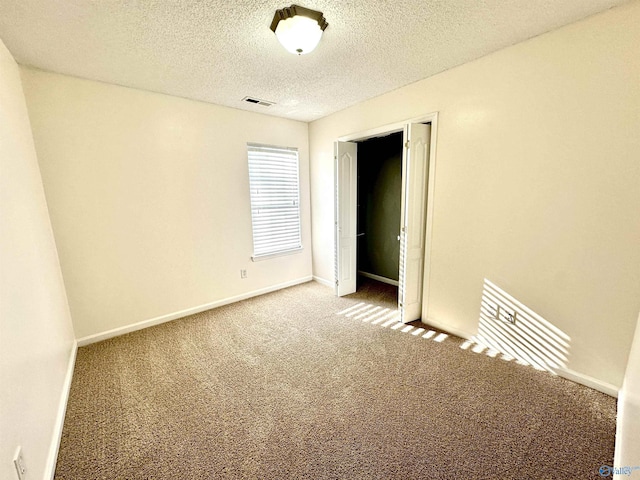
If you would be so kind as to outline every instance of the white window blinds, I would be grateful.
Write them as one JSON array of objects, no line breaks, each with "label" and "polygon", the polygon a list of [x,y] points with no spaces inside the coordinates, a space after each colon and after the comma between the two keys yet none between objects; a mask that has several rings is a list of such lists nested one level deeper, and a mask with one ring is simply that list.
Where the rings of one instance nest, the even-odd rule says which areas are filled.
[{"label": "white window blinds", "polygon": [[297,149],[253,144],[248,144],[248,157],[254,252],[254,258],[296,250],[301,248],[299,194],[299,166]]}]

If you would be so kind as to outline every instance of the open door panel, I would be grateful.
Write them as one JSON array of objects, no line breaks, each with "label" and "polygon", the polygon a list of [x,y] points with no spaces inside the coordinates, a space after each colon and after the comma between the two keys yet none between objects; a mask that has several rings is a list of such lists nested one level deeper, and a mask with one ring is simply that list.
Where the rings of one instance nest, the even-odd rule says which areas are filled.
[{"label": "open door panel", "polygon": [[357,268],[357,238],[356,234],[357,224],[357,144],[350,142],[335,142],[335,183],[336,187],[335,210],[335,264],[336,296],[343,296],[356,292]]},{"label": "open door panel", "polygon": [[400,319],[404,324],[421,318],[425,249],[426,223],[426,206],[429,163],[430,125],[420,124],[409,124],[405,131],[405,148],[403,154],[401,217],[402,221],[401,230],[399,287],[399,301]]}]

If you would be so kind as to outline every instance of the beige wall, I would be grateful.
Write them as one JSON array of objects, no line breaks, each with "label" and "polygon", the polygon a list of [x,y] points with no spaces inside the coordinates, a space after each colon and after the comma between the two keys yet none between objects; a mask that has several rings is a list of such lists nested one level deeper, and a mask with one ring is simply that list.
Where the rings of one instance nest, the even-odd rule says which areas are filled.
[{"label": "beige wall", "polygon": [[[82,338],[304,278],[311,276],[311,246],[307,124],[203,103],[23,68],[22,77],[38,155],[77,337]],[[246,142],[298,147],[300,156],[302,228],[303,252],[252,263],[252,239]],[[248,279],[240,279],[240,268],[248,270]]]},{"label": "beige wall", "polygon": [[310,150],[312,189],[314,274],[330,282],[333,278],[333,141],[343,136],[433,112],[439,112],[429,306],[429,321],[469,336],[476,333],[484,277],[492,281],[572,337],[567,368],[618,387],[621,383],[640,301],[640,28],[640,2],[635,1],[355,106],[310,124]]},{"label": "beige wall", "polygon": [[29,479],[41,479],[50,474],[58,438],[58,420],[62,421],[61,401],[66,390],[67,371],[75,350],[74,335],[36,156],[17,64],[0,40],[0,479],[17,478],[12,462],[16,447],[21,445]]}]

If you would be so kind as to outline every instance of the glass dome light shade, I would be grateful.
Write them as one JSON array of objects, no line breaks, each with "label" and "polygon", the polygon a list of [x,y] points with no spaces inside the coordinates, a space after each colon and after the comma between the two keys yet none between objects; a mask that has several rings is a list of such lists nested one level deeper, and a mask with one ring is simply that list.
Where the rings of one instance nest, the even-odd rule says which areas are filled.
[{"label": "glass dome light shade", "polygon": [[275,35],[286,50],[294,54],[306,54],[314,50],[318,44],[322,36],[322,30],[317,21],[305,16],[298,15],[279,21],[276,28]]}]

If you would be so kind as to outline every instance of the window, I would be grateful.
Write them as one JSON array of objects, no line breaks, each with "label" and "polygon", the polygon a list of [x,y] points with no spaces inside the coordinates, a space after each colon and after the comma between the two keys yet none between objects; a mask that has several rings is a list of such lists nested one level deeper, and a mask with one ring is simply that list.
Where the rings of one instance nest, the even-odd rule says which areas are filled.
[{"label": "window", "polygon": [[299,165],[297,149],[253,144],[248,144],[248,156],[253,237],[253,259],[278,254],[290,252],[301,249],[299,193]]}]

